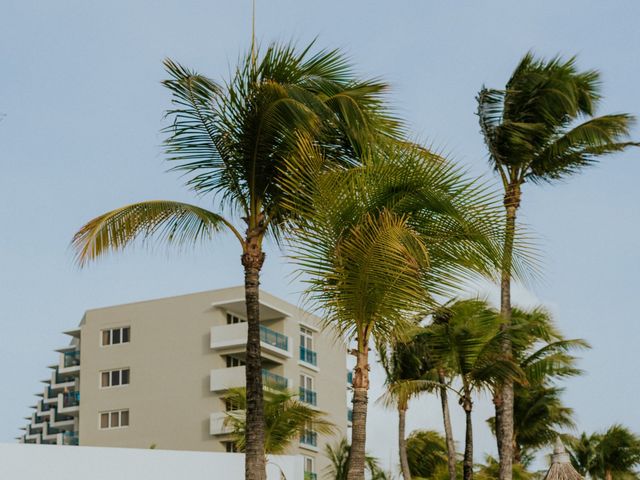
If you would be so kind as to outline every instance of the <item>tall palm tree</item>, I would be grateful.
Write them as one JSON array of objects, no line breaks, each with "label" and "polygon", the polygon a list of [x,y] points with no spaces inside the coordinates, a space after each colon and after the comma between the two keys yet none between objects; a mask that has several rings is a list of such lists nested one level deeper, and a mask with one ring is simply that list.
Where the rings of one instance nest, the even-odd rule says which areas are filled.
[{"label": "tall palm tree", "polygon": [[473,391],[488,390],[507,379],[521,378],[521,371],[515,363],[501,355],[502,336],[507,332],[499,330],[500,322],[499,316],[485,301],[474,299],[449,302],[433,318],[433,323],[428,327],[429,335],[429,345],[433,356],[460,380],[461,386],[458,390],[454,390],[465,413],[466,422],[465,435],[465,446],[463,464],[463,479],[469,480],[473,479],[473,429],[472,425]]},{"label": "tall palm tree", "polygon": [[239,243],[243,268],[248,329],[246,358],[247,414],[246,479],[257,480],[265,479],[261,362],[259,334],[259,279],[264,260],[263,242],[267,234],[280,239],[288,212],[281,205],[283,194],[280,178],[287,158],[295,150],[300,135],[312,139],[322,150],[326,161],[349,162],[362,152],[374,134],[393,135],[396,127],[394,118],[382,112],[381,94],[386,87],[383,83],[358,81],[344,57],[336,50],[311,54],[311,46],[298,51],[294,46],[273,44],[261,54],[254,49],[243,58],[229,80],[221,84],[189,70],[170,60],[164,63],[171,78],[162,83],[172,92],[174,107],[167,115],[174,121],[166,130],[168,137],[166,143],[169,159],[177,165],[172,169],[188,174],[187,185],[199,195],[210,194],[219,205],[216,211],[174,201],[148,201],[122,207],[91,220],[76,233],[73,242],[79,264],[84,265],[108,252],[121,250],[138,238],[147,239],[154,237],[161,242],[184,245],[196,243],[224,230],[231,233]]},{"label": "tall palm tree", "polygon": [[[347,480],[348,464],[349,466],[350,444],[346,438],[342,438],[336,445],[325,445],[325,450],[324,454],[330,463],[325,470],[325,476],[333,480]],[[370,480],[391,480],[379,465],[378,459],[366,454],[365,459],[366,467]]]},{"label": "tall palm tree", "polygon": [[[522,186],[527,182],[537,183],[552,182],[565,178],[596,162],[604,155],[621,151],[638,143],[628,141],[629,130],[635,119],[629,114],[615,114],[595,116],[600,99],[600,75],[596,70],[578,71],[574,58],[565,61],[557,57],[549,61],[535,59],[529,52],[519,63],[505,87],[501,90],[482,88],[477,98],[479,122],[494,170],[498,173],[504,189],[505,235],[503,250],[501,284],[501,317],[505,328],[511,324],[511,281],[513,270],[513,251],[517,228],[516,217],[521,201]],[[497,437],[500,462],[500,480],[510,480],[513,454],[513,382],[506,382],[495,397]],[[511,357],[511,344],[505,336],[503,348],[505,357]]]},{"label": "tall palm tree", "polygon": [[433,304],[431,296],[492,255],[495,244],[493,207],[485,191],[463,177],[446,162],[413,145],[385,145],[373,151],[361,167],[348,169],[327,165],[312,144],[307,144],[304,155],[299,157],[286,182],[306,186],[306,194],[290,198],[290,207],[298,216],[293,258],[307,278],[309,299],[324,312],[325,323],[356,344],[350,351],[356,358],[353,386],[353,428],[348,480],[364,479],[364,467],[369,379],[369,354],[372,342],[383,343],[392,339],[406,326],[421,316]]},{"label": "tall palm tree", "polygon": [[636,469],[640,464],[640,437],[622,425],[617,424],[612,426],[604,433],[588,435],[583,433],[579,439],[575,439],[569,444],[573,463],[577,470],[583,474],[588,474],[593,480],[636,479],[640,478],[640,474]]},{"label": "tall palm tree", "polygon": [[407,441],[408,461],[412,475],[421,478],[432,478],[438,470],[443,468],[447,463],[447,447],[446,442],[440,433],[429,430],[417,430],[410,433]]},{"label": "tall palm tree", "polygon": [[[325,434],[333,433],[334,425],[327,420],[325,413],[310,407],[296,399],[296,394],[283,389],[269,388],[264,395],[265,439],[265,454],[281,454],[285,452],[293,440],[299,437],[305,433],[309,424],[313,425],[314,431]],[[225,423],[231,427],[239,451],[245,451],[246,446],[247,428],[246,416],[247,398],[245,387],[229,390],[225,396],[225,400],[236,409],[228,411]]]}]

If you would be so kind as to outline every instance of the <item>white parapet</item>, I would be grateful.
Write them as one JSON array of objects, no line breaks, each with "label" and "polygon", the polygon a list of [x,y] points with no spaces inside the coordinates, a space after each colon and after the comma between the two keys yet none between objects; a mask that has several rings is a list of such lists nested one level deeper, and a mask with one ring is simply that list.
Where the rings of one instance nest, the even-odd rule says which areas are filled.
[{"label": "white parapet", "polygon": [[[214,478],[223,478],[227,480],[242,480],[244,476],[244,455],[231,453],[156,450],[90,447],[74,447],[20,444],[0,444],[0,464],[3,478],[43,479],[52,480],[68,480],[71,471],[74,478],[97,480],[138,480],[142,479],[165,480],[174,480],[178,478],[187,478],[191,480],[210,480]],[[302,456],[269,456],[266,475],[268,480],[298,480],[304,478]]]}]

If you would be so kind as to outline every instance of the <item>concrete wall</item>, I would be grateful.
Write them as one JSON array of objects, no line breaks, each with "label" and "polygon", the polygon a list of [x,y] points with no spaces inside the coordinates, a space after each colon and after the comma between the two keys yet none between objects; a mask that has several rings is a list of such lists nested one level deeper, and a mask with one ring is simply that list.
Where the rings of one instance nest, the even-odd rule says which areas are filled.
[{"label": "concrete wall", "polygon": [[[236,479],[240,480],[244,478],[244,456],[239,454],[169,451],[113,448],[83,447],[70,447],[42,445],[0,444],[0,479],[36,479],[59,480],[80,479],[103,480],[164,480],[187,479],[191,480]],[[287,456],[272,456],[267,469],[267,480],[282,480],[281,471],[287,480],[302,480],[304,476],[301,457]]]}]

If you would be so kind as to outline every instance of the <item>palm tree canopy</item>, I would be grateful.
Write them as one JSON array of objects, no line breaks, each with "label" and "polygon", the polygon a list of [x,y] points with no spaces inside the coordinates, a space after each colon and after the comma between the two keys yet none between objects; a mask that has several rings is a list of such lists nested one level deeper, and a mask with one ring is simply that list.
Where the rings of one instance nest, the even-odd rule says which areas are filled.
[{"label": "palm tree canopy", "polygon": [[[286,451],[293,440],[303,434],[309,424],[313,425],[314,431],[324,434],[333,433],[334,425],[326,419],[326,414],[308,406],[295,398],[295,394],[289,391],[272,388],[264,392],[265,443],[265,453],[272,454],[280,454]],[[237,388],[229,391],[225,396],[225,400],[234,405],[238,409],[227,412],[226,424],[231,426],[236,441],[236,445],[240,451],[244,451],[246,422],[245,415],[247,403],[246,388]]]},{"label": "palm tree canopy", "polygon": [[[346,438],[342,438],[336,445],[326,444],[324,454],[330,463],[325,469],[325,475],[332,480],[346,480],[349,459],[350,445]],[[367,454],[366,459],[366,467],[371,480],[391,480],[378,464],[378,459]]]},{"label": "palm tree canopy", "polygon": [[388,85],[376,80],[359,80],[347,60],[338,50],[312,52],[312,44],[300,50],[289,44],[272,44],[256,59],[249,53],[240,59],[239,65],[227,81],[220,83],[190,70],[171,60],[164,61],[170,78],[163,83],[173,95],[173,108],[166,113],[171,123],[166,129],[166,151],[175,171],[185,174],[187,186],[202,195],[209,194],[220,204],[216,212],[192,205],[169,201],[143,202],[109,212],[92,220],[74,236],[73,245],[81,265],[110,251],[122,249],[139,237],[145,239],[157,236],[164,242],[184,245],[206,238],[222,226],[231,231],[245,249],[246,237],[256,237],[261,244],[263,234],[272,234],[279,239],[286,210],[281,208],[282,184],[279,180],[287,158],[295,149],[300,136],[311,139],[322,149],[325,160],[346,164],[353,163],[375,136],[393,137],[402,130],[399,123],[386,107],[383,97]]},{"label": "palm tree canopy", "polygon": [[447,162],[413,145],[396,145],[377,149],[363,166],[346,169],[323,161],[321,153],[308,142],[303,154],[294,158],[295,166],[289,166],[286,184],[304,185],[305,194],[288,197],[288,207],[299,216],[295,231],[294,260],[309,277],[309,296],[325,308],[327,320],[350,338],[359,332],[379,338],[388,337],[392,326],[422,314],[433,305],[432,296],[458,288],[461,280],[479,272],[488,273],[495,265],[499,237],[497,204],[484,187],[466,178]]},{"label": "palm tree canopy", "polygon": [[495,385],[507,379],[522,379],[522,371],[517,365],[500,354],[501,341],[506,332],[500,332],[500,316],[486,301],[477,299],[451,301],[434,314],[432,324],[427,327],[429,345],[431,354],[437,363],[443,365],[450,376],[458,376],[472,389],[480,389]]},{"label": "palm tree canopy", "polygon": [[639,144],[628,140],[630,130],[635,118],[628,114],[615,114],[595,116],[600,99],[600,73],[594,70],[578,71],[575,58],[564,60],[558,57],[549,60],[537,59],[529,52],[520,62],[503,90],[483,88],[477,98],[479,120],[492,163],[506,185],[512,182],[519,185],[527,180],[534,182],[553,181],[572,174],[594,163],[600,156],[620,151]]},{"label": "palm tree canopy", "polygon": [[409,464],[411,474],[413,478],[432,478],[439,469],[447,465],[447,449],[445,440],[441,434],[435,431],[427,430],[417,430],[412,432],[407,439],[407,453]]}]

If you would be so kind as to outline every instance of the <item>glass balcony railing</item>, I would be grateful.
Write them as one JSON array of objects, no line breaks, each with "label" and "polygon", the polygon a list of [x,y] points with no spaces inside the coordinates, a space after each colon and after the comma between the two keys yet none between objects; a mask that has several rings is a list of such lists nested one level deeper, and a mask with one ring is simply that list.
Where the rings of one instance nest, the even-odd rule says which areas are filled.
[{"label": "glass balcony railing", "polygon": [[347,383],[348,385],[352,385],[353,383],[353,373],[354,372],[351,371],[347,372]]},{"label": "glass balcony railing", "polygon": [[353,420],[353,409],[349,408],[347,414],[347,418],[349,422],[352,422]]},{"label": "glass balcony railing", "polygon": [[69,445],[76,446],[80,443],[79,442],[78,436],[76,432],[65,432],[63,435],[63,445]]},{"label": "glass balcony railing", "polygon": [[317,447],[317,439],[318,435],[317,432],[307,430],[301,435],[300,439],[300,443],[303,444],[312,446]]},{"label": "glass balcony railing", "polygon": [[288,337],[265,326],[261,325],[260,328],[260,337],[262,342],[283,350],[288,350]]},{"label": "glass balcony railing", "polygon": [[80,392],[69,392],[63,394],[63,406],[66,407],[78,406],[80,401]]},{"label": "glass balcony railing", "polygon": [[300,346],[300,360],[307,363],[314,365],[314,366],[317,365],[317,354],[315,351],[305,348],[307,347]]},{"label": "glass balcony railing", "polygon": [[309,472],[305,472],[304,475],[304,480],[317,480],[318,476],[317,477],[317,473]]},{"label": "glass balcony railing", "polygon": [[317,404],[317,393],[314,391],[301,387],[299,389],[299,397],[300,401],[311,405],[316,406]]},{"label": "glass balcony railing", "polygon": [[64,355],[64,367],[67,368],[80,365],[80,351],[75,350],[77,351],[65,352]]},{"label": "glass balcony railing", "polygon": [[281,389],[286,389],[288,386],[288,379],[277,374],[271,372],[267,370],[263,369],[262,372],[263,383],[265,387],[269,387],[273,388],[273,387]]}]

